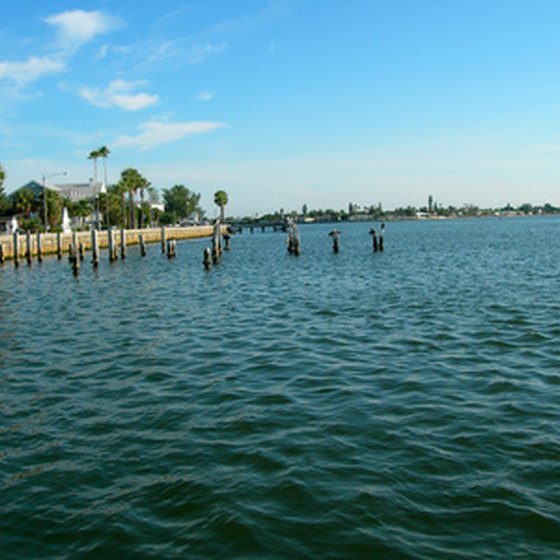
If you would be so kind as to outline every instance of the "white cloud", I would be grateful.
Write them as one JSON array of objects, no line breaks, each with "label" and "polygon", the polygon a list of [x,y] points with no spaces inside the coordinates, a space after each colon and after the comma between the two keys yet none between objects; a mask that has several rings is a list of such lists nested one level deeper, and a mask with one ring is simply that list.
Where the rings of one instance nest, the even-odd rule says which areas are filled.
[{"label": "white cloud", "polygon": [[206,43],[208,44],[196,44],[191,46],[187,54],[187,60],[191,65],[195,65],[203,62],[208,58],[216,55],[222,52],[227,48],[227,44],[224,42],[216,44]]},{"label": "white cloud", "polygon": [[0,61],[0,79],[4,79],[12,81],[18,86],[23,86],[36,80],[45,75],[61,73],[65,68],[65,63],[55,58],[30,56],[25,62],[20,62]]},{"label": "white cloud", "polygon": [[105,59],[107,56],[109,49],[108,45],[104,44],[99,50],[97,54],[97,58],[101,60]]},{"label": "white cloud", "polygon": [[188,136],[206,133],[225,127],[225,123],[212,121],[186,122],[168,122],[150,121],[140,125],[138,135],[134,136],[120,136],[112,145],[122,147],[137,148],[141,150],[146,150],[158,146],[162,144],[176,142]]},{"label": "white cloud", "polygon": [[201,93],[195,98],[199,101],[210,101],[214,99],[215,95],[216,94],[210,91],[206,91]]},{"label": "white cloud", "polygon": [[91,40],[96,36],[114,30],[122,25],[122,21],[118,18],[109,15],[99,11],[92,11],[74,10],[60,13],[49,17],[45,19],[46,23],[55,27],[58,33],[58,39],[60,46],[66,49],[73,50],[79,47],[83,44]]},{"label": "white cloud", "polygon": [[142,92],[134,94],[133,90],[145,82],[129,82],[122,80],[113,80],[106,89],[84,87],[80,91],[81,96],[95,106],[106,108],[117,107],[126,111],[136,111],[141,110],[156,104],[159,100],[158,96]]}]

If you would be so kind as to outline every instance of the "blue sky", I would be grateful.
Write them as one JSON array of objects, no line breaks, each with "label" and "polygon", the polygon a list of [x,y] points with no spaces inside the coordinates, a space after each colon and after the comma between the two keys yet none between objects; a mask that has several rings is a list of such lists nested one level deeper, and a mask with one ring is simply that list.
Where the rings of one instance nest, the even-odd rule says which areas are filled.
[{"label": "blue sky", "polygon": [[349,202],[365,205],[381,203],[386,209],[409,204],[424,206],[430,193],[440,204],[494,206],[527,202],[560,204],[560,2],[553,0],[191,0],[92,1],[85,3],[43,0],[7,3],[0,24],[0,161],[6,170],[8,191],[42,175],[67,171],[66,181],[81,182],[94,175],[88,152],[105,144],[112,150],[108,162],[109,182],[116,182],[123,168],[135,167],[159,189],[181,183],[202,194],[202,205],[213,215],[213,194],[218,188],[229,192],[231,215],[261,214],[278,209],[346,208]]}]

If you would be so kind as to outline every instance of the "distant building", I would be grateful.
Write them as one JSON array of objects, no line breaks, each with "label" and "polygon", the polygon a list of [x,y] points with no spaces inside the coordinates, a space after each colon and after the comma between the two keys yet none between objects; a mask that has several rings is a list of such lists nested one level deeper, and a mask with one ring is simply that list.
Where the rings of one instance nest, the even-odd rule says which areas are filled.
[{"label": "distant building", "polygon": [[[87,183],[72,183],[50,184],[46,184],[46,189],[59,193],[61,197],[74,203],[83,200],[90,200],[93,204],[100,193],[106,193],[105,183],[101,182],[94,182],[91,180]],[[32,180],[9,195],[14,199],[19,191],[26,189],[32,191],[37,198],[42,196],[45,185],[36,181]],[[96,221],[96,217],[95,210],[87,219],[77,218],[72,218],[72,225],[78,227],[83,227],[84,222],[92,224]],[[0,224],[0,231],[5,230],[10,231],[7,223]],[[98,215],[98,220],[102,220],[102,215],[100,211]],[[33,216],[38,217],[37,212]]]},{"label": "distant building", "polygon": [[[45,188],[58,192],[64,198],[73,202],[85,199],[93,200],[98,194],[107,193],[104,182],[96,182],[91,181],[87,183],[75,183],[53,184],[47,184]],[[35,181],[30,181],[12,193],[11,197],[15,197],[20,190],[27,189],[32,191],[37,196],[42,195],[44,185]]]},{"label": "distant building", "polygon": [[47,188],[58,192],[64,198],[74,202],[85,199],[93,199],[100,194],[107,193],[104,182],[96,182],[91,181],[88,183],[71,183],[48,185]]}]

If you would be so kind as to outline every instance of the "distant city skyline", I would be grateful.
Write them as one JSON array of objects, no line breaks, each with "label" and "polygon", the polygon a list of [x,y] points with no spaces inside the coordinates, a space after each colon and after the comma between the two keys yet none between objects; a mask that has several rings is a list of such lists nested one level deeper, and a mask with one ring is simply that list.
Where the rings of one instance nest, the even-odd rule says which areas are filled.
[{"label": "distant city skyline", "polygon": [[289,212],[303,207],[345,209],[349,202],[366,206],[381,203],[384,208],[427,205],[429,195],[442,206],[472,204],[484,207],[518,206],[524,203],[560,205],[560,32],[560,3],[552,0],[442,1],[296,0],[204,0],[130,3],[94,0],[87,5],[30,0],[5,6],[0,27],[0,162],[5,170],[8,193],[30,181],[66,170],[68,182],[86,182],[94,173],[88,154],[103,145],[109,146],[108,182],[115,183],[124,168],[135,167],[159,190],[181,183],[202,195],[202,205],[210,215],[217,213],[212,196],[219,188],[229,193],[228,215],[255,215],[282,208]]}]

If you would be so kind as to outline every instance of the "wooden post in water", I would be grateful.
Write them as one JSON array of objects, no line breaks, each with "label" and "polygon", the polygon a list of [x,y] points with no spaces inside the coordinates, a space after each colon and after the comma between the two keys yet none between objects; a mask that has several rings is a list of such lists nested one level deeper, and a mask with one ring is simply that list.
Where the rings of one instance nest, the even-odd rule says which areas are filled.
[{"label": "wooden post in water", "polygon": [[162,254],[165,254],[166,250],[166,235],[165,226],[161,226],[161,248]]},{"label": "wooden post in water", "polygon": [[221,244],[221,224],[219,220],[216,220],[213,230],[213,250],[215,255],[217,259],[221,258],[222,249]]},{"label": "wooden post in water", "polygon": [[386,224],[382,223],[380,228],[379,243],[379,250],[382,251],[384,250],[384,235],[385,225]]},{"label": "wooden post in water", "polygon": [[377,252],[378,248],[378,244],[377,233],[375,229],[373,228],[371,228],[369,233],[372,235],[372,246],[373,252]]},{"label": "wooden post in water", "polygon": [[74,276],[78,276],[80,269],[80,258],[78,254],[78,248],[76,244],[76,237],[74,236],[73,242],[69,246],[69,259],[72,269]]},{"label": "wooden post in water", "polygon": [[13,248],[14,266],[17,267],[19,266],[19,236],[17,232],[17,231],[13,233]]},{"label": "wooden post in water", "polygon": [[61,260],[62,256],[62,234],[63,233],[59,232],[57,234],[57,256],[58,260]]},{"label": "wooden post in water", "polygon": [[176,254],[176,240],[174,239],[169,239],[167,242],[167,253],[168,259],[170,259],[175,258]]},{"label": "wooden post in water", "polygon": [[126,230],[123,228],[121,228],[120,249],[121,247],[121,259],[125,261],[126,255]]},{"label": "wooden post in water", "polygon": [[338,230],[332,230],[329,234],[329,236],[331,236],[333,240],[333,250],[334,254],[339,252],[339,237],[341,232]]},{"label": "wooden post in water", "polygon": [[208,247],[204,249],[203,256],[203,262],[204,268],[209,271],[212,267],[212,257],[210,247],[209,249]]},{"label": "wooden post in water", "polygon": [[28,230],[26,233],[26,258],[29,265],[31,265],[32,261],[32,249],[31,232]]},{"label": "wooden post in water", "polygon": [[41,263],[43,259],[42,258],[42,241],[41,232],[37,232],[37,258],[39,263]]},{"label": "wooden post in water", "polygon": [[297,256],[300,254],[300,241],[298,228],[296,222],[290,221],[289,225],[288,248],[288,252]]},{"label": "wooden post in water", "polygon": [[139,237],[140,248],[141,256],[146,256],[147,252],[145,240],[143,234],[140,234]]},{"label": "wooden post in water", "polygon": [[84,260],[85,247],[83,242],[80,242],[79,245],[79,259],[80,261]]},{"label": "wooden post in water", "polygon": [[113,228],[109,228],[107,232],[108,238],[109,262],[114,262],[116,259],[115,251],[114,234]]},{"label": "wooden post in water", "polygon": [[0,244],[0,264],[3,264],[4,262],[4,248],[3,244]]},{"label": "wooden post in water", "polygon": [[225,234],[224,236],[223,234],[224,244],[224,250],[228,251],[231,250],[231,237],[229,234]]},{"label": "wooden post in water", "polygon": [[92,263],[94,268],[97,268],[99,264],[99,251],[98,236],[98,232],[96,229],[92,229]]}]

